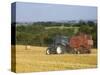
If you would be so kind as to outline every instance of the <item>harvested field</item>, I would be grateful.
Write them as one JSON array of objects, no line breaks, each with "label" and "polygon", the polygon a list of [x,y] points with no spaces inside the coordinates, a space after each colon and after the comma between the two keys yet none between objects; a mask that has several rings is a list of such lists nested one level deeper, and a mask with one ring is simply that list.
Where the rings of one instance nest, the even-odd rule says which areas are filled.
[{"label": "harvested field", "polygon": [[43,47],[31,46],[29,50],[26,50],[24,45],[17,45],[16,48],[16,72],[33,72],[48,71],[63,70],[79,69],[94,68],[98,67],[97,66],[97,51],[96,49],[92,49],[92,53],[90,54],[58,54],[58,55],[56,54],[52,55],[54,54],[50,55],[46,55],[46,51],[45,51],[47,47]]}]

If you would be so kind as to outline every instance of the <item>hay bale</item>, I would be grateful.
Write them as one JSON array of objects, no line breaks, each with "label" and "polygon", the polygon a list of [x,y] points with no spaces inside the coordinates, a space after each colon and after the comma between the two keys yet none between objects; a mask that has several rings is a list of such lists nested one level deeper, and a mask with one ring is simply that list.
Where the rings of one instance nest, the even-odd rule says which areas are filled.
[{"label": "hay bale", "polygon": [[25,49],[28,50],[32,49],[31,48],[31,46],[30,45],[26,45]]}]

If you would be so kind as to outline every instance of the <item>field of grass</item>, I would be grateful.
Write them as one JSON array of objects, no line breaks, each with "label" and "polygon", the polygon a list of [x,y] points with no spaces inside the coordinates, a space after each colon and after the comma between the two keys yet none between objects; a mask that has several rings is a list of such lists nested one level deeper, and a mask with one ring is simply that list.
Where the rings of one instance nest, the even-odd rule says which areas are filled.
[{"label": "field of grass", "polygon": [[90,54],[66,54],[50,55],[46,55],[46,51],[45,51],[47,47],[42,47],[30,46],[32,47],[28,50],[26,50],[24,45],[17,45],[16,48],[16,72],[34,72],[47,71],[62,70],[78,69],[91,68],[96,68],[97,66],[97,51],[96,49],[92,49],[92,53]]}]

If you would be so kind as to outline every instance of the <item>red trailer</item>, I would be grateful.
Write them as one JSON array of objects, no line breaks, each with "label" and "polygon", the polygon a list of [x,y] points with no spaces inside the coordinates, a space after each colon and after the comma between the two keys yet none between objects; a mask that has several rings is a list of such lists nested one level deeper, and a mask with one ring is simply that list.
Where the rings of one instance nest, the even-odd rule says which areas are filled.
[{"label": "red trailer", "polygon": [[93,46],[93,42],[92,37],[93,36],[82,33],[80,33],[76,35],[71,37],[69,42],[69,46],[77,53],[83,54],[86,53],[91,53],[91,47]]}]

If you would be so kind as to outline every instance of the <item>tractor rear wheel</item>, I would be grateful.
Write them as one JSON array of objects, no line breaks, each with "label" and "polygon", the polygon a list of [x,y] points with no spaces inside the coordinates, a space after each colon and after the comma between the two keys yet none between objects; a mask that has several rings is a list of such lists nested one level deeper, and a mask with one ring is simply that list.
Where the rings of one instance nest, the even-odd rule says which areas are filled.
[{"label": "tractor rear wheel", "polygon": [[58,54],[63,54],[64,53],[64,49],[63,46],[59,45],[58,47],[57,45],[56,52]]}]

